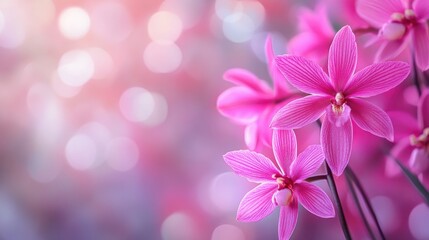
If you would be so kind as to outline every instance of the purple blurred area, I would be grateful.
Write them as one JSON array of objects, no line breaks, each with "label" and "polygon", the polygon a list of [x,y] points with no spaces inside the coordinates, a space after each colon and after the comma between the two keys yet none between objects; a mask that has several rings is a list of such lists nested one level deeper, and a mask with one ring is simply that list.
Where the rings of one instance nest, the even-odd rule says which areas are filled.
[{"label": "purple blurred area", "polygon": [[[264,55],[264,44],[267,34],[271,34],[277,54],[285,53],[286,42],[296,31],[296,9],[302,5],[313,7],[313,1],[260,0],[218,0],[214,1],[192,0],[94,0],[61,1],[47,0],[2,0],[0,4],[0,179],[0,239],[138,239],[189,240],[210,239],[214,240],[277,239],[278,210],[259,223],[240,223],[235,220],[236,209],[243,195],[255,185],[233,174],[223,161],[222,155],[231,150],[244,149],[243,129],[220,115],[216,109],[216,100],[219,94],[232,85],[222,79],[223,72],[229,68],[240,67],[248,69],[263,79],[269,80]],[[370,177],[364,183],[370,185],[368,192],[378,207],[387,235],[410,237],[408,222],[410,211],[421,201],[418,195],[404,179],[390,180],[371,169],[361,175]],[[301,209],[295,236],[300,239],[342,239],[342,233],[337,219],[320,219]],[[356,211],[352,206],[349,213],[352,231],[360,237],[359,232],[366,233]],[[394,201],[402,187],[411,192],[409,200]],[[394,184],[395,188],[381,190],[384,183]],[[367,165],[358,163],[356,169],[366,169]],[[328,191],[327,185],[323,182],[319,185]],[[355,163],[361,155],[354,153]]]}]

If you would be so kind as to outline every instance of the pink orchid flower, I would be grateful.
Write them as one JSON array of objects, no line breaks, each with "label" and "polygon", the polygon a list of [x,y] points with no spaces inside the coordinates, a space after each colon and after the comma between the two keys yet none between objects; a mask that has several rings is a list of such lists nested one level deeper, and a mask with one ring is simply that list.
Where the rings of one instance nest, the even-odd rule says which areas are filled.
[{"label": "pink orchid flower", "polygon": [[[408,114],[400,112],[393,112],[391,115],[399,139],[391,151],[391,155],[395,158],[403,162],[407,162],[411,170],[420,177],[421,180],[428,176],[429,172],[429,90],[425,90],[422,95],[419,101],[417,111],[417,119],[416,119]],[[400,169],[391,161],[387,161],[387,169],[389,175],[395,175]]]},{"label": "pink orchid flower", "polygon": [[322,65],[324,65],[327,58],[329,46],[335,34],[327,15],[326,7],[323,5],[318,5],[314,11],[306,8],[302,9],[299,15],[299,33],[290,40],[288,46],[289,53],[291,54],[305,57],[317,62]]},{"label": "pink orchid flower", "polygon": [[268,69],[273,80],[274,84],[274,89],[270,88],[265,81],[260,79],[250,72],[243,69],[230,69],[224,74],[224,78],[229,81],[238,85],[225,91],[218,97],[217,106],[220,113],[225,116],[232,119],[240,124],[246,125],[245,134],[245,141],[249,149],[253,150],[258,149],[262,146],[271,146],[272,131],[269,126],[272,118],[276,111],[283,106],[289,101],[292,94],[287,85],[282,74],[278,71],[274,61],[274,55],[271,38],[268,36],[265,47]]},{"label": "pink orchid flower", "polygon": [[409,74],[410,68],[408,64],[403,62],[385,62],[370,65],[356,73],[357,51],[355,36],[349,26],[345,26],[336,34],[329,50],[328,63],[329,76],[316,64],[302,57],[292,56],[279,56],[276,60],[280,70],[288,81],[298,89],[311,95],[292,101],[280,110],[273,118],[272,127],[280,129],[293,129],[300,128],[317,120],[326,112],[326,117],[322,124],[321,133],[321,143],[328,164],[334,174],[341,175],[349,161],[352,147],[353,134],[351,118],[362,129],[380,137],[393,141],[393,129],[391,121],[387,114],[380,108],[366,101],[359,99],[377,95],[393,88],[403,81]]},{"label": "pink orchid flower", "polygon": [[417,65],[421,70],[425,70],[429,69],[429,35],[427,22],[429,19],[429,0],[359,0],[357,3],[357,10],[360,16],[379,30],[378,38],[382,43],[381,47],[376,55],[377,60],[391,59],[399,55],[407,46],[411,37],[412,43],[413,51]]},{"label": "pink orchid flower", "polygon": [[270,214],[278,205],[280,207],[279,228],[278,227],[279,239],[289,239],[297,223],[298,211],[298,202],[311,213],[323,218],[330,218],[334,216],[335,212],[332,202],[324,191],[318,187],[305,181],[305,179],[309,177],[317,171],[323,162],[324,158],[322,150],[319,145],[309,145],[297,158],[297,145],[295,133],[291,130],[275,130],[273,133],[273,149],[275,158],[279,168],[274,165],[272,161],[263,155],[258,153],[246,150],[228,152],[224,157],[225,162],[230,166],[235,173],[246,178],[250,181],[260,184],[245,195],[239,205],[237,215],[237,220],[247,222],[251,222],[258,221]]}]

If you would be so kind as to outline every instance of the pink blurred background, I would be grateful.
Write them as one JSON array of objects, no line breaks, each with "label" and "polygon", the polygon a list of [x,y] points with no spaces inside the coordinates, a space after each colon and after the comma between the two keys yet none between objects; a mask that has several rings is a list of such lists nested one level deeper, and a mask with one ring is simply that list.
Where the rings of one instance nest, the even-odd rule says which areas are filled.
[{"label": "pink blurred background", "polygon": [[[233,67],[242,67],[250,70],[263,79],[269,79],[264,58],[264,44],[266,35],[271,33],[277,54],[285,53],[286,41],[296,33],[298,8],[302,6],[314,7],[314,1],[256,0],[239,1],[233,0],[168,0],[164,1],[136,0],[88,0],[66,1],[42,0],[0,0],[0,157],[0,239],[160,239],[169,240],[277,239],[278,211],[259,223],[240,223],[235,220],[236,209],[243,195],[255,185],[231,173],[221,156],[231,150],[244,149],[243,129],[220,115],[216,109],[216,96],[232,85],[222,80],[223,71]],[[413,235],[413,223],[429,216],[423,215],[412,218],[410,214],[422,200],[403,177],[388,179],[377,173],[383,162],[353,164],[352,158],[352,166],[365,171],[359,172],[375,205],[387,235],[408,238]],[[302,210],[294,237],[309,239],[342,239],[342,233],[337,219],[321,220]],[[351,202],[347,212],[353,234],[360,238],[367,236]],[[358,160],[367,149],[357,146],[353,156]],[[399,197],[403,192],[405,188],[410,198]],[[343,199],[351,199],[344,190]],[[319,185],[328,190],[322,181]],[[393,188],[382,186],[391,183]],[[429,236],[427,231],[420,236]]]}]

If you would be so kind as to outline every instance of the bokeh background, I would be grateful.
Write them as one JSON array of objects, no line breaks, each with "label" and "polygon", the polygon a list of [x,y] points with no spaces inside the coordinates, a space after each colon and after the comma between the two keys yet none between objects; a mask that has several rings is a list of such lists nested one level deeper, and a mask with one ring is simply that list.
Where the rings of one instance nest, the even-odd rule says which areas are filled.
[{"label": "bokeh background", "polygon": [[[314,9],[315,1],[258,0],[73,0],[0,0],[0,239],[135,239],[192,240],[207,239],[218,240],[277,239],[278,210],[259,223],[240,223],[235,220],[236,209],[243,195],[255,185],[233,174],[221,158],[228,151],[246,148],[243,139],[243,128],[220,115],[216,109],[217,96],[232,85],[222,79],[223,72],[229,68],[240,67],[248,69],[261,78],[269,80],[264,55],[264,43],[267,35],[271,34],[277,54],[286,53],[286,41],[296,34],[299,9],[304,6]],[[419,196],[403,177],[388,179],[383,174],[384,161],[379,157],[375,162],[359,160],[372,150],[357,146],[352,161],[367,188],[387,235],[402,238],[429,236],[427,228],[417,225],[429,215]],[[342,233],[337,219],[323,220],[301,210],[294,236],[298,239],[342,239]],[[353,234],[360,239],[368,238],[342,180],[338,179],[346,204],[347,214]],[[339,16],[331,14],[334,26],[340,27]],[[383,140],[372,140],[381,145]],[[319,185],[328,190],[323,182]]]}]

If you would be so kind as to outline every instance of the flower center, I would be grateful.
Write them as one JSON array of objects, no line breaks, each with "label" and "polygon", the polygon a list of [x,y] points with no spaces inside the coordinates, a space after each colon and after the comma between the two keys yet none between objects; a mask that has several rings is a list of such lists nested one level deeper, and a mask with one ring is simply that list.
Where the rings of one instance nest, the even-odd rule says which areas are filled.
[{"label": "flower center", "polygon": [[293,197],[293,181],[289,177],[283,176],[279,174],[273,174],[273,179],[275,179],[278,185],[278,189],[274,194],[272,199],[275,205],[286,206],[292,201]]},{"label": "flower center", "polygon": [[381,30],[381,34],[385,39],[390,40],[397,40],[402,38],[410,28],[414,27],[413,26],[417,21],[417,19],[415,13],[412,9],[407,9],[402,13],[396,12],[391,15],[391,19],[388,23],[384,24]]},{"label": "flower center", "polygon": [[410,144],[416,148],[426,150],[426,152],[429,152],[429,127],[423,130],[422,135],[421,133],[418,137],[415,135],[411,135],[410,138]]},{"label": "flower center", "polygon": [[344,105],[346,102],[346,100],[343,94],[341,93],[336,93],[335,98],[331,100],[331,103],[333,112],[339,115],[344,112]]}]

